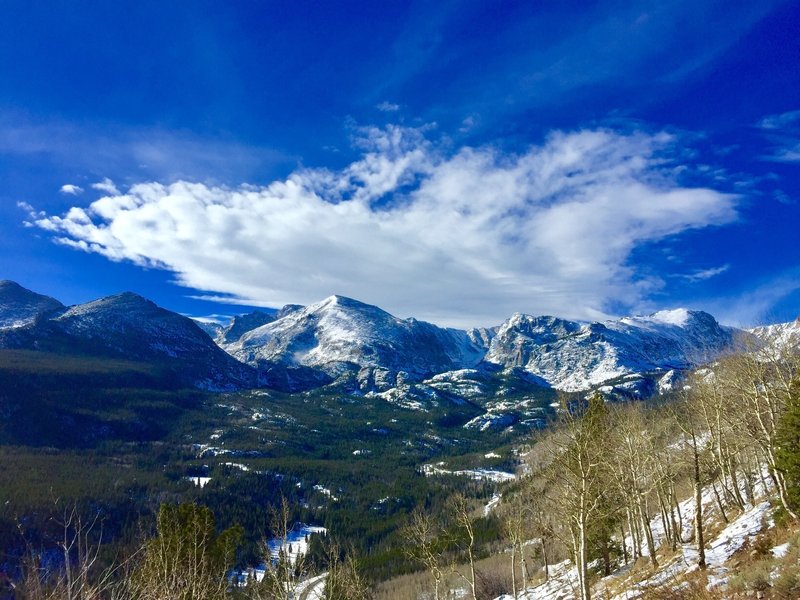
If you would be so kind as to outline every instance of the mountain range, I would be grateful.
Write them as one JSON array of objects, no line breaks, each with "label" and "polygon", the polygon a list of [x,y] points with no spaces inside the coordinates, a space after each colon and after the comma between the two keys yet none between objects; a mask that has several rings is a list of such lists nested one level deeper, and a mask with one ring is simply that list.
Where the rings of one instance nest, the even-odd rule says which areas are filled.
[{"label": "mountain range", "polygon": [[497,327],[467,330],[444,328],[411,318],[402,320],[377,307],[337,295],[308,306],[289,305],[274,313],[261,311],[235,317],[227,324],[201,323],[162,308],[130,291],[68,308],[53,298],[32,292],[9,280],[0,282],[0,347],[121,357],[163,365],[179,383],[212,390],[265,387],[294,392],[335,384],[350,393],[377,396],[411,406],[438,401],[471,401],[489,394],[499,399],[522,387],[553,388],[573,393],[599,388],[606,392],[641,398],[674,385],[682,372],[728,353],[744,340],[780,337],[787,342],[800,340],[800,321],[747,330],[722,326],[707,312],[679,309],[594,323],[583,323],[547,316],[515,314]]}]

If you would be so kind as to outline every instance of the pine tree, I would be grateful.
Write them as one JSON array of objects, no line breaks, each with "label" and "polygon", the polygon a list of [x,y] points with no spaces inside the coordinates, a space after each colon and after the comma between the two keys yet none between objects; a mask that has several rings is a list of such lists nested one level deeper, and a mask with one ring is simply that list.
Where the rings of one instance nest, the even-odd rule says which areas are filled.
[{"label": "pine tree", "polygon": [[800,373],[792,382],[785,409],[779,421],[775,443],[776,469],[781,472],[786,483],[787,498],[791,506],[795,511],[800,510]]}]

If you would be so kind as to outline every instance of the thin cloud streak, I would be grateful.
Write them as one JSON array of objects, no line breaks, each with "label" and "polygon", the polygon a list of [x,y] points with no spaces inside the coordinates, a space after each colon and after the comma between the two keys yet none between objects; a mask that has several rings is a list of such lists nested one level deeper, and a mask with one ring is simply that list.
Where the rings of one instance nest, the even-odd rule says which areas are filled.
[{"label": "thin cloud streak", "polygon": [[18,114],[0,116],[0,155],[45,158],[56,165],[67,166],[72,170],[87,170],[94,173],[111,174],[114,178],[128,180],[156,179],[162,181],[175,181],[181,179],[208,180],[208,173],[214,173],[214,181],[243,182],[275,167],[295,164],[298,159],[271,148],[251,145],[227,139],[205,137],[187,131],[156,128],[137,128],[80,126],[60,120],[40,121]]},{"label": "thin cloud streak", "polygon": [[773,313],[774,307],[780,302],[800,289],[800,268],[794,268],[781,273],[742,294],[731,297],[720,298],[706,302],[705,309],[711,311],[719,321],[728,325],[740,327],[750,327],[778,322]]},{"label": "thin cloud streak", "polygon": [[390,126],[384,129],[361,128],[359,144],[364,156],[339,171],[306,168],[267,186],[245,185],[233,188],[180,181],[167,185],[155,182],[136,184],[125,193],[108,195],[85,207],[75,206],[62,216],[31,215],[31,220],[61,244],[116,260],[173,271],[180,285],[249,305],[276,307],[289,303],[311,303],[336,292],[381,306],[400,316],[414,316],[450,326],[494,325],[515,311],[590,319],[603,318],[609,305],[635,307],[664,282],[642,277],[628,259],[636,246],[693,229],[735,221],[737,197],[711,189],[682,187],[672,157],[678,140],[666,134],[620,134],[606,129],[552,133],[544,143],[518,155],[507,155],[489,146],[446,152],[425,137],[424,130]]}]

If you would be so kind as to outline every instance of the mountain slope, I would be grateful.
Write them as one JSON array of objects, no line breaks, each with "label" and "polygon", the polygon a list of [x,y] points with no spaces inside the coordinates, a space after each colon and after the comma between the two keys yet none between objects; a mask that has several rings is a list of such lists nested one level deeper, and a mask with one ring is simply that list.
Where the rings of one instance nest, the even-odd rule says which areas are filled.
[{"label": "mountain slope", "polygon": [[486,361],[508,368],[519,367],[543,379],[555,388],[570,391],[581,391],[627,375],[655,371],[682,370],[712,360],[731,347],[734,340],[733,331],[719,325],[712,316],[703,312],[679,309],[671,311],[662,311],[646,317],[629,317],[603,323],[582,324],[553,317],[535,317],[516,313],[499,328],[486,355]]},{"label": "mountain slope", "polygon": [[778,325],[745,332],[723,327],[708,313],[683,309],[587,324],[546,316],[536,317],[517,313],[497,328],[466,331],[442,328],[412,318],[400,319],[375,306],[337,295],[310,306],[288,305],[275,314],[259,311],[235,317],[225,328],[204,325],[205,333],[194,321],[165,310],[136,294],[126,293],[68,308],[48,297],[35,294],[11,282],[0,283],[0,347],[100,354],[163,363],[194,385],[216,389],[261,385],[289,391],[306,390],[336,382],[357,393],[385,393],[400,400],[414,389],[420,397],[483,400],[482,390],[498,387],[489,384],[501,371],[530,387],[547,387],[576,392],[608,385],[625,395],[644,397],[656,392],[656,380],[665,373],[678,380],[681,371],[716,358],[731,349],[739,336],[797,338],[800,323]]},{"label": "mountain slope", "polygon": [[479,339],[463,331],[443,328],[413,319],[401,320],[376,307],[340,296],[332,296],[320,302],[291,312],[273,322],[249,331],[234,343],[222,345],[224,349],[243,362],[269,370],[278,367],[302,370],[315,369],[334,379],[346,371],[365,369],[379,369],[389,372],[392,380],[401,372],[414,379],[450,370],[475,366],[482,360],[485,350]]},{"label": "mountain slope", "polygon": [[753,335],[764,343],[796,348],[800,348],[800,316],[795,321],[784,323],[755,327],[747,331]]},{"label": "mountain slope", "polygon": [[254,312],[236,316],[231,321],[220,333],[217,340],[221,344],[232,343],[240,339],[246,333],[256,328],[272,322],[277,319],[274,315],[261,311],[254,311]]},{"label": "mountain slope", "polygon": [[25,326],[0,331],[0,347],[9,348],[54,351],[66,354],[75,353],[117,357],[148,362],[163,367],[172,373],[172,377],[183,383],[207,389],[229,389],[254,386],[256,380],[252,369],[240,363],[222,351],[192,320],[159,307],[152,302],[135,294],[128,292],[60,310]]},{"label": "mountain slope", "polygon": [[0,329],[22,327],[31,324],[44,315],[64,308],[60,302],[50,297],[33,292],[12,281],[2,280],[0,284]]}]

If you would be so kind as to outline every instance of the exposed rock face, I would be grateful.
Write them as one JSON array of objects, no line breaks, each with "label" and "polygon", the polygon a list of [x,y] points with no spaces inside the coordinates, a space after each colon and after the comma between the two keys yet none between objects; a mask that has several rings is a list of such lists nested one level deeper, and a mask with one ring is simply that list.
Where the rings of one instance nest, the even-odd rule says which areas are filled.
[{"label": "exposed rock face", "polygon": [[734,331],[721,326],[706,312],[678,309],[641,317],[629,317],[602,323],[581,324],[552,317],[533,317],[517,313],[499,327],[486,356],[486,361],[506,367],[516,366],[540,377],[554,387],[568,391],[584,390],[630,374],[690,368],[713,359],[730,348],[734,340]]},{"label": "exposed rock face", "polygon": [[[221,345],[232,356],[263,371],[281,368],[300,374],[310,368],[324,373],[335,380],[349,370],[359,373],[359,380],[369,387],[378,381],[376,388],[395,383],[400,373],[414,380],[436,373],[479,364],[485,353],[485,348],[465,331],[446,329],[413,319],[401,320],[376,307],[340,296],[332,296],[319,303],[285,312],[285,316],[243,334],[237,341]],[[296,379],[296,383],[302,387],[302,382]]]}]

